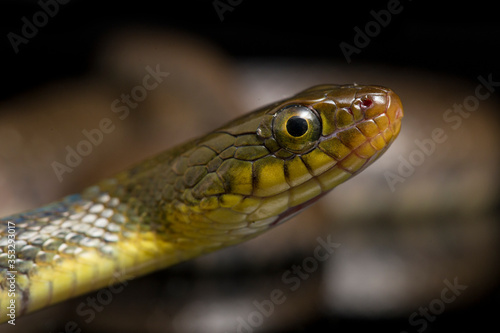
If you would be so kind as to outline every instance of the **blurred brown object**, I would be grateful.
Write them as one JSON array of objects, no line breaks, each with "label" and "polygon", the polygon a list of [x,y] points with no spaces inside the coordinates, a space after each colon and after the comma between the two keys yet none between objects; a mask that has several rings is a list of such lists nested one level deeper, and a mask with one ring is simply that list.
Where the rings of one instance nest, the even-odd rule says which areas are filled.
[{"label": "blurred brown object", "polygon": [[[0,165],[0,215],[6,215],[47,203],[64,195],[76,192],[102,178],[113,174],[151,155],[222,125],[227,118],[235,117],[242,112],[237,102],[236,79],[228,60],[221,54],[201,41],[178,34],[163,34],[151,31],[132,31],[117,32],[103,39],[103,53],[96,55],[96,69],[86,76],[63,82],[52,83],[35,91],[2,103],[0,107],[0,157],[3,161]],[[107,118],[112,122],[113,132],[104,135],[102,141],[91,148],[91,153],[82,157],[81,162],[70,172],[62,172],[60,181],[52,165],[55,160],[63,165],[68,154],[67,146],[75,150],[79,143],[87,138],[81,131],[99,128],[100,121]],[[150,75],[146,67],[169,73],[163,80],[140,101],[135,102],[130,95],[134,88],[143,84],[145,76]],[[120,108],[128,108],[127,116],[122,112],[114,112]]]},{"label": "blurred brown object", "polygon": [[[473,93],[478,82],[465,82],[427,72],[392,67],[343,65],[321,62],[252,60],[235,63],[205,43],[189,36],[140,30],[117,32],[103,40],[101,53],[96,57],[96,70],[84,78],[53,85],[0,105],[1,146],[0,185],[2,215],[33,207],[73,192],[136,161],[214,128],[244,112],[287,96],[315,84],[328,83],[380,84],[393,88],[400,96],[406,109],[401,136],[380,160],[354,179],[336,189],[312,207],[289,222],[249,242],[131,282],[90,324],[74,312],[87,296],[38,312],[18,321],[24,332],[61,329],[69,321],[75,321],[84,329],[95,331],[146,329],[151,332],[211,332],[232,331],[257,310],[254,304],[268,300],[274,289],[285,290],[286,302],[275,306],[271,317],[262,315],[263,323],[254,327],[254,331],[286,330],[321,317],[349,316],[356,318],[408,317],[419,307],[440,296],[444,279],[452,280],[456,277],[469,288],[449,308],[464,308],[498,286],[499,236],[495,207],[498,202],[499,125],[495,116],[498,104],[495,94],[485,101],[454,131],[442,117],[446,110]],[[112,119],[117,128],[59,184],[50,163],[64,159],[66,145],[74,146],[83,138],[81,130],[94,128],[104,116]],[[142,82],[146,67],[158,65],[170,75],[122,121],[111,110],[112,102]],[[313,255],[319,237],[341,244],[334,254],[293,291],[283,275]],[[397,175],[402,158],[408,160],[411,153],[420,147],[414,141],[430,139],[435,128],[442,128],[448,138],[433,149],[405,180],[389,186],[387,171]]]}]

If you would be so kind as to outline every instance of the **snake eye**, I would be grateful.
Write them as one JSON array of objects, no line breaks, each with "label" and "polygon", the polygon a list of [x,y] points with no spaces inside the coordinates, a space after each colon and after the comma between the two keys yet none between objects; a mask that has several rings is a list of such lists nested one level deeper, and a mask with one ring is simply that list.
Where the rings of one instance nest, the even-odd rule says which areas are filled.
[{"label": "snake eye", "polygon": [[319,118],[315,112],[305,106],[295,105],[287,106],[276,113],[273,123],[273,132],[276,140],[280,146],[294,153],[301,153],[306,152],[309,148],[313,147],[320,136],[321,132],[321,123]]},{"label": "snake eye", "polygon": [[303,135],[307,132],[308,128],[308,121],[303,118],[301,118],[297,116],[292,116],[294,117],[289,118],[286,124],[286,128],[289,134],[294,137],[299,137]]}]

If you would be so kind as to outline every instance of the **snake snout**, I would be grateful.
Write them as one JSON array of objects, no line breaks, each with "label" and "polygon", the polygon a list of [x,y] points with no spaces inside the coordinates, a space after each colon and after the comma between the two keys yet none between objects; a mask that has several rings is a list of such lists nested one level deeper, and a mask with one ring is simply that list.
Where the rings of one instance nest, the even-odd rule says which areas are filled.
[{"label": "snake snout", "polygon": [[387,109],[386,113],[388,118],[389,118],[390,126],[394,135],[393,139],[399,134],[401,127],[401,119],[403,118],[404,114],[401,100],[398,95],[391,90],[389,90],[387,94]]},{"label": "snake snout", "polygon": [[396,121],[400,121],[404,114],[401,100],[398,95],[391,90],[389,90],[387,94],[387,113],[391,121],[391,122]]}]

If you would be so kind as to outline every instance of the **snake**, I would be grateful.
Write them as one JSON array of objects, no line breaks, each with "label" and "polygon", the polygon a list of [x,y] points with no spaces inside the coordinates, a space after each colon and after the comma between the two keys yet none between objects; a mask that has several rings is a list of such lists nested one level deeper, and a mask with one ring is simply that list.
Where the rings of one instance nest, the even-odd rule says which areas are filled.
[{"label": "snake", "polygon": [[101,181],[77,194],[70,195],[47,205],[0,219],[0,322],[5,322],[65,300],[112,285],[119,278],[134,278],[245,241],[263,233],[290,218],[371,164],[383,154],[399,134],[403,112],[401,100],[391,89],[380,86],[351,84],[341,85],[324,84],[313,87],[244,115],[209,133],[174,147]]}]

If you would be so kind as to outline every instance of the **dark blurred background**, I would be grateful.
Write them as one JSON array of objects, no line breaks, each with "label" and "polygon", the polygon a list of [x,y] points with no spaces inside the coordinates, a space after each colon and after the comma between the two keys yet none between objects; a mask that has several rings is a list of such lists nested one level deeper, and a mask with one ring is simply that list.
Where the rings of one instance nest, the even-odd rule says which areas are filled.
[{"label": "dark blurred background", "polygon": [[[139,79],[122,84],[129,63],[121,57],[120,48],[104,52],[114,35],[123,41],[129,31],[154,31],[159,42],[162,34],[188,36],[187,45],[192,39],[216,51],[223,59],[222,67],[235,64],[258,83],[259,76],[266,79],[268,89],[281,73],[273,71],[273,64],[290,63],[286,76],[313,66],[315,70],[303,81],[316,83],[322,64],[332,65],[330,83],[346,83],[361,78],[397,84],[394,89],[401,92],[408,121],[402,129],[411,144],[414,136],[424,140],[437,125],[444,111],[474,92],[480,75],[500,82],[500,21],[494,3],[483,1],[449,5],[420,1],[401,1],[389,24],[381,29],[359,53],[352,54],[349,64],[339,46],[343,42],[354,45],[355,27],[363,29],[373,18],[372,10],[378,12],[395,1],[362,3],[351,1],[266,2],[262,1],[144,1],[133,2],[74,0],[59,5],[58,12],[25,44],[19,44],[17,54],[9,39],[9,32],[22,35],[23,17],[31,18],[41,7],[37,1],[3,1],[0,10],[0,71],[2,78],[0,93],[0,117],[13,128],[47,111],[36,111],[37,101],[20,108],[13,106],[31,99],[33,93],[48,86],[87,79],[92,72],[101,81],[114,84],[105,106]],[[412,180],[398,185],[401,190],[386,196],[364,215],[351,206],[352,215],[342,214],[334,225],[315,229],[336,235],[334,240],[349,249],[349,239],[355,239],[352,246],[365,254],[364,261],[354,252],[338,257],[334,265],[322,268],[322,277],[317,277],[286,303],[288,309],[256,328],[254,332],[287,332],[375,330],[398,332],[473,332],[495,324],[495,316],[500,308],[500,295],[498,267],[498,160],[498,91],[484,103],[486,111],[455,136],[451,135],[446,150],[439,150]],[[289,244],[300,238],[300,224],[295,222],[294,238],[281,240],[279,260],[259,257],[259,264],[252,265],[252,247],[237,247],[237,260],[227,254],[181,265],[134,282],[94,322],[87,324],[73,312],[83,298],[18,321],[18,330],[30,325],[33,332],[60,332],[69,319],[75,319],[84,332],[141,331],[206,332],[219,331],[236,332],[236,324],[216,324],[232,304],[244,304],[252,311],[252,294],[264,299],[275,287],[284,287],[279,278],[286,269],[312,253],[318,233],[311,232],[309,243],[294,247]],[[441,295],[444,277],[451,281],[456,277],[468,285],[466,300],[454,303],[435,319],[426,321],[426,327],[409,323],[411,314]],[[11,172],[32,160],[16,160],[0,153],[0,192],[2,215],[16,212],[9,211],[10,201],[23,208],[31,194],[28,179],[22,192],[18,189]],[[29,203],[36,205],[72,192],[102,176],[98,173],[62,183],[62,191],[56,191],[57,182],[42,185]],[[390,271],[397,265],[410,266],[405,281],[439,271],[441,266],[461,268],[445,270],[413,290],[400,286]],[[223,100],[233,98],[230,88],[209,103],[216,110],[221,102],[228,110],[220,119],[228,119],[232,107]],[[368,281],[379,281],[369,288],[380,290],[366,301],[363,286]],[[385,273],[370,279],[371,272],[355,269],[372,264]],[[418,186],[418,181],[436,175],[428,193]],[[374,183],[372,190],[388,191],[380,171],[378,185]],[[453,212],[476,199],[481,202],[458,214]],[[373,260],[368,253],[382,253],[381,258],[397,258],[391,266],[391,260]],[[359,293],[343,293],[346,283],[350,280]],[[488,166],[482,170],[470,161],[481,157]],[[324,206],[318,214],[328,221],[332,216]],[[52,109],[59,104],[57,95],[49,95]],[[63,132],[67,122],[52,127],[53,132]],[[215,5],[232,7],[220,16]],[[444,205],[448,209],[437,209],[425,200]],[[424,109],[418,105],[435,105],[440,103],[436,110]],[[209,80],[201,84],[203,92],[211,89]],[[427,121],[426,112],[433,112],[434,122]],[[220,75],[227,79],[228,75],[215,71],[213,81]],[[124,142],[117,138],[109,150]],[[458,186],[464,178],[474,184]],[[237,95],[245,95],[245,88],[239,87]],[[279,90],[279,94],[289,95],[296,92]],[[64,153],[64,140],[56,149]],[[7,147],[12,144],[5,139],[0,146]],[[225,315],[235,318],[245,311]],[[109,64],[124,63],[111,70]],[[238,112],[243,112],[246,105],[239,105]],[[346,226],[351,221],[357,221],[354,227]],[[399,153],[406,152],[402,143]],[[411,260],[420,263],[412,267]],[[332,286],[322,287],[332,281]]]},{"label": "dark blurred background", "polygon": [[[343,40],[352,44],[355,26],[362,27],[373,18],[369,11],[386,9],[389,1],[374,2],[366,6],[351,1],[335,2],[310,1],[293,4],[286,2],[272,4],[262,1],[236,1],[232,11],[225,11],[221,21],[212,1],[175,2],[143,1],[139,2],[85,1],[71,0],[65,5],[60,5],[60,11],[26,45],[21,44],[19,53],[15,54],[6,36],[9,32],[20,33],[23,16],[29,17],[40,9],[36,1],[3,1],[0,26],[2,30],[1,56],[3,61],[2,72],[4,83],[0,97],[8,97],[46,82],[63,77],[80,75],[89,70],[92,57],[103,36],[108,32],[133,25],[188,32],[208,40],[232,57],[280,57],[308,59],[320,58],[339,61],[345,61],[339,45]],[[401,1],[398,8],[403,8],[399,14],[393,15],[390,24],[358,54],[353,55],[353,63],[370,62],[396,64],[452,74],[471,79],[482,73],[499,70],[497,58],[500,25],[494,4],[484,1],[450,5],[437,6],[428,1]]]}]

